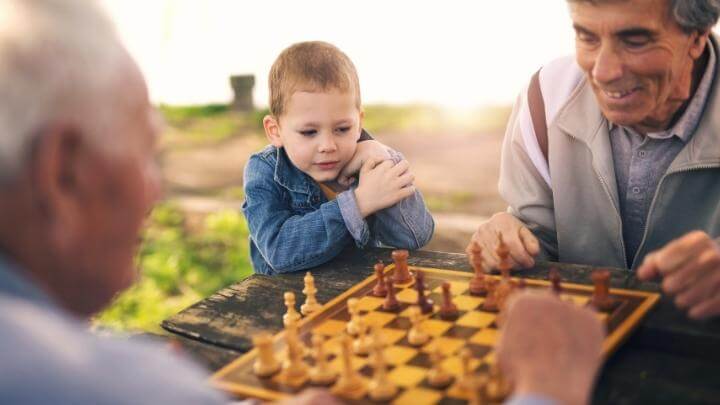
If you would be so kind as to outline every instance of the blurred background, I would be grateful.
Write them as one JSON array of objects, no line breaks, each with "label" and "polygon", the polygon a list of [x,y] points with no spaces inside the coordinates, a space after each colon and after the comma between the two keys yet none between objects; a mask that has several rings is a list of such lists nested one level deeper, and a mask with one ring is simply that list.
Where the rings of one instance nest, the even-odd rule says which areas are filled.
[{"label": "blurred background", "polygon": [[274,59],[287,45],[306,40],[322,40],[335,44],[351,58],[357,67],[365,112],[365,127],[380,141],[402,152],[408,159],[436,223],[435,237],[425,249],[462,252],[476,226],[491,214],[506,208],[497,193],[500,144],[514,99],[541,64],[573,52],[574,38],[565,0],[430,1],[254,0],[102,0],[124,41],[146,76],[152,99],[166,118],[166,129],[158,152],[166,190],[165,199],[152,213],[137,261],[141,272],[141,282],[117,298],[114,305],[96,318],[97,327],[121,330],[159,332],[160,321],[225,286],[253,274],[248,257],[247,225],[239,209],[243,199],[242,171],[248,156],[266,145],[261,119],[267,112],[267,74]]}]

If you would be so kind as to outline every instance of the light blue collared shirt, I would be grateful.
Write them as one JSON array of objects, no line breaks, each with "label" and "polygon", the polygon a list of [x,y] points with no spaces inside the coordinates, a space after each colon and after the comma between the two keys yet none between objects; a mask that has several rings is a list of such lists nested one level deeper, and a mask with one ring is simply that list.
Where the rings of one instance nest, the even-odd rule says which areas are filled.
[{"label": "light blue collared shirt", "polygon": [[223,395],[206,385],[207,375],[198,367],[172,353],[158,343],[97,336],[87,331],[87,325],[65,313],[42,291],[25,278],[19,269],[0,254],[0,404],[217,404],[227,402]]}]

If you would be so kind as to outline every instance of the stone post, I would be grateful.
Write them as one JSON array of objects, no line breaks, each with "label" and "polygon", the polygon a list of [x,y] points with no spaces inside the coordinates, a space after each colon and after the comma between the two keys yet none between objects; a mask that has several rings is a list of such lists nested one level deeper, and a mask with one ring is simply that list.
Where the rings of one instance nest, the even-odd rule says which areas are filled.
[{"label": "stone post", "polygon": [[255,83],[254,75],[234,75],[230,77],[230,83],[234,93],[234,98],[232,104],[232,109],[236,111],[250,111],[254,108],[252,91]]}]

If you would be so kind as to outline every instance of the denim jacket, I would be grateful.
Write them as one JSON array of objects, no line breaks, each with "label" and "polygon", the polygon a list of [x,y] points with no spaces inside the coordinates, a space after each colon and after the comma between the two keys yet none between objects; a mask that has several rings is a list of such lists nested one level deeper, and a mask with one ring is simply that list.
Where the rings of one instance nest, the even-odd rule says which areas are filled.
[{"label": "denim jacket", "polygon": [[[245,201],[242,208],[249,226],[251,259],[256,273],[273,274],[296,271],[320,265],[335,257],[344,247],[353,242],[360,248],[384,245],[407,249],[417,249],[428,243],[434,230],[434,222],[426,207],[419,191],[395,205],[363,219],[359,212],[352,189],[338,193],[336,200],[328,201],[317,183],[291,163],[284,150],[270,145],[263,150],[251,156],[244,170]],[[403,159],[401,154],[392,151],[393,159],[396,163]]]}]

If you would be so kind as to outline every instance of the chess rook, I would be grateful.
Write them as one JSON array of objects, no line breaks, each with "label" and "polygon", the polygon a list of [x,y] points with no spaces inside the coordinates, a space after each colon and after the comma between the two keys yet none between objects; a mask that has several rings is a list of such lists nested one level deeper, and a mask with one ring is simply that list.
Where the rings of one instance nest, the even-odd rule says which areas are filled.
[{"label": "chess rook", "polygon": [[394,263],[395,268],[393,277],[394,283],[399,284],[403,284],[412,281],[412,277],[409,271],[407,260],[410,253],[406,250],[394,250],[391,255]]},{"label": "chess rook", "polygon": [[614,300],[609,296],[610,280],[610,272],[606,269],[602,269],[600,270],[595,270],[591,275],[591,279],[594,284],[594,288],[593,295],[590,302],[598,311],[610,311],[614,306]]}]

